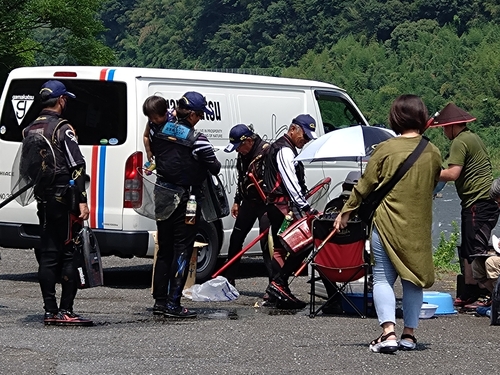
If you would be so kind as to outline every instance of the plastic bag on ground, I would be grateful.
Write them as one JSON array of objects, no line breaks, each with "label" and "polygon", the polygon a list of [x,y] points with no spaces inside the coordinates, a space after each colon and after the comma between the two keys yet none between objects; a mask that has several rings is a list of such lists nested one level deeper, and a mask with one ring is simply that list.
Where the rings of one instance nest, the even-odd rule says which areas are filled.
[{"label": "plastic bag on ground", "polygon": [[239,293],[235,287],[229,283],[227,279],[223,276],[219,276],[209,280],[202,284],[196,284],[188,288],[183,291],[183,296],[194,301],[205,302],[211,302],[230,301],[235,300],[239,297]]}]

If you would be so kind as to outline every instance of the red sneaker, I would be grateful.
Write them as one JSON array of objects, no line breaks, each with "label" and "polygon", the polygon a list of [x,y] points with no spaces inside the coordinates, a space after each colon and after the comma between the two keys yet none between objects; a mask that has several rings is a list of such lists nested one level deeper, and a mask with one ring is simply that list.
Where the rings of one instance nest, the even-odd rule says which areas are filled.
[{"label": "red sneaker", "polygon": [[53,324],[61,326],[93,326],[93,320],[85,319],[74,313],[70,311],[61,310],[57,315]]},{"label": "red sneaker", "polygon": [[469,310],[475,310],[479,307],[487,307],[491,306],[492,302],[491,298],[489,297],[487,297],[481,300],[478,300],[470,304],[464,305],[463,308]]},{"label": "red sneaker", "polygon": [[454,306],[457,307],[463,307],[468,304],[472,304],[475,300],[474,298],[461,299],[464,297],[457,297],[454,302]]}]

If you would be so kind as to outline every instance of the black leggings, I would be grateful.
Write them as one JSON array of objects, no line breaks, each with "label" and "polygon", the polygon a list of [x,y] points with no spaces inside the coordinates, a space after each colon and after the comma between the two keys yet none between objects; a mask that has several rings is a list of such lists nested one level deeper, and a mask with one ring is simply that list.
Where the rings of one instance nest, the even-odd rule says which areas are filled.
[{"label": "black leggings", "polygon": [[44,302],[44,308],[47,312],[58,313],[55,285],[60,280],[62,288],[60,304],[60,309],[72,311],[78,285],[78,275],[74,264],[73,257],[74,250],[72,238],[81,228],[81,222],[76,218],[70,214],[64,198],[49,195],[44,197],[43,201],[38,203],[38,213],[41,229],[41,245],[39,267],[38,273],[39,281]]},{"label": "black leggings", "polygon": [[180,306],[180,302],[184,286],[187,279],[189,268],[189,264],[197,231],[197,224],[200,219],[199,208],[196,217],[196,225],[185,224],[185,216],[187,200],[183,200],[167,220],[157,221],[158,237],[158,251],[154,270],[153,287],[153,297],[158,301],[165,302],[172,307]]}]

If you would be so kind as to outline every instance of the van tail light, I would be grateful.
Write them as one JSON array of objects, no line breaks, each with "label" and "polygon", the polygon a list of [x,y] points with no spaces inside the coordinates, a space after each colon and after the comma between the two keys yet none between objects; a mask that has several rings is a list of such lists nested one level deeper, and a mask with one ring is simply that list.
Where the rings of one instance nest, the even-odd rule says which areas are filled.
[{"label": "van tail light", "polygon": [[66,71],[58,71],[53,74],[54,77],[77,77],[77,73],[76,72]]},{"label": "van tail light", "polygon": [[124,208],[136,208],[142,206],[143,184],[142,177],[138,171],[138,168],[142,168],[143,158],[142,152],[136,152],[127,159],[125,169],[124,194],[124,203],[123,201]]}]

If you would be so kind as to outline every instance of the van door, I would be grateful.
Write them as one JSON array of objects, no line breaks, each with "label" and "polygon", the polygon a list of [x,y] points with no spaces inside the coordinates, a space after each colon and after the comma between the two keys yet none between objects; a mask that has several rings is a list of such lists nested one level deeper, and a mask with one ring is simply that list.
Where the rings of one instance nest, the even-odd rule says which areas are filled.
[{"label": "van door", "polygon": [[[354,125],[368,125],[367,121],[351,98],[343,91],[339,90],[331,90],[320,89],[313,91],[316,101],[319,114],[317,122],[321,125],[321,129],[318,129],[318,135],[328,133],[337,129],[348,127]],[[337,197],[341,192],[341,186],[347,174],[353,170],[359,170],[361,167],[361,161],[357,161],[353,160],[312,163],[310,163],[320,165],[323,171],[323,175],[331,178],[332,184],[328,193],[325,199],[321,200],[319,210],[321,211],[328,201]]]}]

